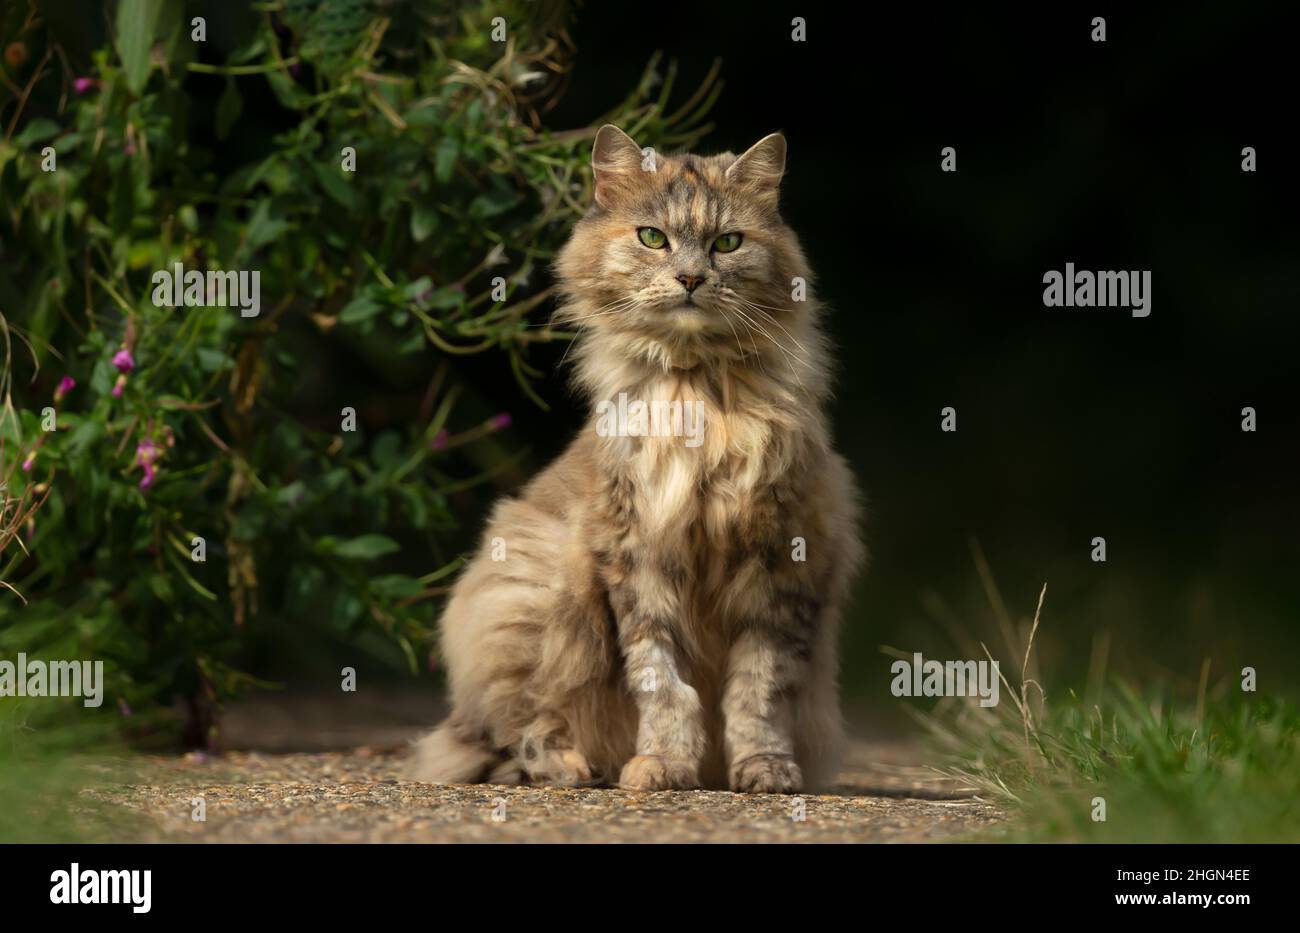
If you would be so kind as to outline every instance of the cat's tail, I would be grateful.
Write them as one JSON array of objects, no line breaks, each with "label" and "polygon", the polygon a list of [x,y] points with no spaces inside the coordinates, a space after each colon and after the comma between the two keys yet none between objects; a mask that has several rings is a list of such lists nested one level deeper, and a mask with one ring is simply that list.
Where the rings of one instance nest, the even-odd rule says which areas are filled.
[{"label": "cat's tail", "polygon": [[407,767],[407,779],[415,781],[437,784],[485,783],[500,784],[518,784],[523,777],[519,766],[505,750],[494,747],[486,735],[467,729],[452,716],[429,734],[413,743],[412,757]]}]

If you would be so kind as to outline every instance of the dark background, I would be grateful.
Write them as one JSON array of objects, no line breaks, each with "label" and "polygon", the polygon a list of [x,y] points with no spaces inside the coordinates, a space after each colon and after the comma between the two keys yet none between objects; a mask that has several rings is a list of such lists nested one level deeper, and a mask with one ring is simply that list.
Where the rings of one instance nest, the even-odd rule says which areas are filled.
[{"label": "dark background", "polygon": [[[867,699],[886,690],[888,661],[877,646],[952,654],[952,624],[995,644],[993,617],[971,550],[977,541],[1013,614],[1031,615],[1042,582],[1049,583],[1039,646],[1058,679],[1081,676],[1094,636],[1109,633],[1113,664],[1137,678],[1193,685],[1205,656],[1216,679],[1251,663],[1271,690],[1296,681],[1298,529],[1296,348],[1300,241],[1295,226],[1300,160],[1290,142],[1296,95],[1294,18],[1269,5],[1198,10],[1042,12],[936,11],[926,5],[909,14],[804,2],[781,4],[588,4],[578,14],[576,69],[553,125],[580,125],[612,106],[657,48],[679,61],[681,89],[692,90],[717,55],[725,82],[708,148],[741,151],[769,131],[784,130],[791,147],[782,209],[810,255],[840,355],[835,431],[871,502],[867,536],[873,556],[846,620],[845,681],[850,694]],[[1080,269],[1148,269],[1153,273],[1151,315],[1140,320],[1121,308],[1044,308],[1042,275],[1071,261]],[[581,421],[577,406],[560,404],[554,414],[520,419],[541,460],[560,449]],[[957,409],[958,433],[940,432],[940,409]],[[942,147],[957,148],[957,173],[939,171]],[[1091,538],[1106,537],[1108,562],[1091,562]],[[1258,410],[1258,432],[1241,432],[1242,407]],[[1107,17],[1107,42],[1090,41],[1094,15]],[[790,20],[806,18],[808,42],[792,43]],[[1241,172],[1241,148],[1257,150],[1258,172]],[[563,400],[563,378],[556,377],[550,396]]]}]

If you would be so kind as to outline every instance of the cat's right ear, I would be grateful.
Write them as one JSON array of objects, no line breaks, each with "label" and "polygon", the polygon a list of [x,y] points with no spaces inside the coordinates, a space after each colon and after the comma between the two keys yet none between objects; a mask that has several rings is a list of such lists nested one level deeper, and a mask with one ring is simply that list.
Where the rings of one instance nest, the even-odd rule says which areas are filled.
[{"label": "cat's right ear", "polygon": [[612,124],[606,124],[600,128],[596,135],[592,152],[592,165],[594,177],[594,193],[596,204],[609,209],[616,199],[619,191],[633,181],[642,170],[642,152],[634,140],[620,129]]}]

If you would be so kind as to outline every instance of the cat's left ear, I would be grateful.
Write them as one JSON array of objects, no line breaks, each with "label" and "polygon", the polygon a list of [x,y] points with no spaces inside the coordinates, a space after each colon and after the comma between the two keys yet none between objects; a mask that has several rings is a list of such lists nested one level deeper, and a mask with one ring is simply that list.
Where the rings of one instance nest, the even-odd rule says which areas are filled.
[{"label": "cat's left ear", "polygon": [[785,169],[786,153],[786,140],[782,133],[773,133],[760,140],[739,157],[725,172],[728,180],[750,186],[761,192],[775,195]]}]

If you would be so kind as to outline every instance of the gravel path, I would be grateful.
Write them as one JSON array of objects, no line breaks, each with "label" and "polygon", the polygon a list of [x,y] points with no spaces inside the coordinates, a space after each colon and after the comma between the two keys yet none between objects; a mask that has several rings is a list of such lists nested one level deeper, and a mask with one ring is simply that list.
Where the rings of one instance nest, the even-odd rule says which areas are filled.
[{"label": "gravel path", "polygon": [[[906,746],[858,743],[851,747],[834,794],[794,797],[706,791],[638,793],[611,789],[566,789],[489,786],[432,786],[400,780],[406,749],[363,747],[341,752],[278,754],[234,751],[220,756],[151,757],[135,762],[141,777],[88,792],[96,800],[133,813],[142,841],[251,842],[914,842],[972,835],[995,828],[1006,819],[1001,811],[916,765],[914,754]],[[196,798],[202,798],[206,820],[192,819]],[[802,820],[795,808],[803,801]]]}]

